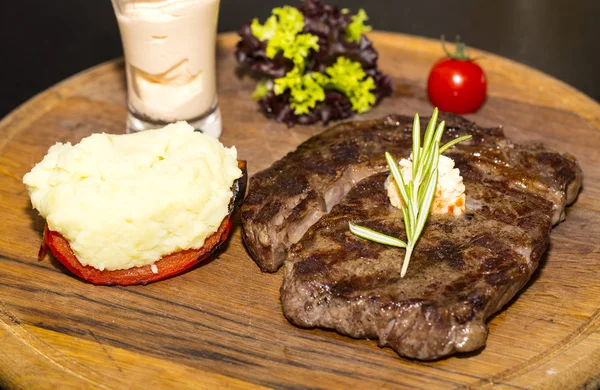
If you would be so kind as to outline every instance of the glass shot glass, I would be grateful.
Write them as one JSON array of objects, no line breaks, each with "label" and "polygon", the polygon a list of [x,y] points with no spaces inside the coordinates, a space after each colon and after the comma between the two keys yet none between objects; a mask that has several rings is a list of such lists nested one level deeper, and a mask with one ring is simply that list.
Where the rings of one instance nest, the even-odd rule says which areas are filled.
[{"label": "glass shot glass", "polygon": [[220,0],[111,0],[118,23],[123,47],[126,73],[128,110],[127,131],[129,133],[162,127],[169,123],[185,120],[196,129],[218,138],[222,132],[221,120],[216,89],[216,35]]}]

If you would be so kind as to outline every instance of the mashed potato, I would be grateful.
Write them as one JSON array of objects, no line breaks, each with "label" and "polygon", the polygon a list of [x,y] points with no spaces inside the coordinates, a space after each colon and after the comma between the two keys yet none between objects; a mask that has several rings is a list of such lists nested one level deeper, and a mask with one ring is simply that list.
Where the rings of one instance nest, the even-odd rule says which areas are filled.
[{"label": "mashed potato", "polygon": [[50,148],[47,155],[23,179],[30,195],[32,204],[46,220],[49,228],[65,237],[82,265],[88,265],[101,270],[116,270],[152,264],[164,255],[186,249],[202,247],[205,239],[215,232],[227,214],[232,194],[232,183],[243,174],[237,165],[237,152],[235,148],[226,148],[216,139],[196,131],[184,121],[160,129],[124,135],[93,134],[75,145],[58,143]]}]

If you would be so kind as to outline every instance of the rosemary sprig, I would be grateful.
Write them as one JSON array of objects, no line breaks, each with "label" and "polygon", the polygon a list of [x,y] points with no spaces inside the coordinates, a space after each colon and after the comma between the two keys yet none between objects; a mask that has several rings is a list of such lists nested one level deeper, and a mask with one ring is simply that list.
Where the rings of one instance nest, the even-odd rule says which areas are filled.
[{"label": "rosemary sprig", "polygon": [[401,195],[403,203],[401,210],[403,215],[404,225],[408,242],[349,222],[349,228],[352,233],[360,237],[379,243],[407,249],[401,271],[401,277],[405,276],[415,246],[418,241],[427,220],[436,190],[438,175],[438,164],[440,155],[445,151],[456,144],[470,138],[470,135],[459,137],[439,147],[446,122],[441,122],[436,126],[438,118],[438,111],[436,107],[429,122],[423,138],[423,144],[421,148],[421,136],[419,115],[415,114],[413,126],[412,158],[412,180],[405,184],[397,163],[390,153],[386,152],[385,157],[392,175]]}]

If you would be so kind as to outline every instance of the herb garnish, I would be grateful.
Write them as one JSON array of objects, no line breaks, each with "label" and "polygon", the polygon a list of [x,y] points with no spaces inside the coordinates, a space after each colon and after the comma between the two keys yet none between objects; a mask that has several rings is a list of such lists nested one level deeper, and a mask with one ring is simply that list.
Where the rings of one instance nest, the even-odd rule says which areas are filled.
[{"label": "herb garnish", "polygon": [[438,111],[436,107],[429,121],[421,148],[421,140],[420,122],[418,114],[414,115],[411,161],[412,159],[412,180],[405,184],[397,163],[390,153],[386,152],[385,156],[392,175],[401,195],[403,203],[402,209],[404,225],[408,242],[349,222],[349,228],[352,233],[360,237],[379,243],[406,249],[401,271],[401,277],[405,276],[414,248],[422,232],[430,212],[431,205],[436,191],[438,175],[438,164],[440,155],[450,147],[471,137],[470,135],[462,136],[452,140],[440,147],[440,143],[445,126],[445,121],[440,122],[436,127],[438,116]]}]

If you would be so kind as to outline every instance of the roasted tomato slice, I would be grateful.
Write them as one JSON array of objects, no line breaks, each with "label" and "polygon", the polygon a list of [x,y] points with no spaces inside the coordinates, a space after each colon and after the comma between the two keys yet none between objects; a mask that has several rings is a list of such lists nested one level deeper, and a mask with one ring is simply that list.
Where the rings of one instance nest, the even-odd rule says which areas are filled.
[{"label": "roasted tomato slice", "polygon": [[219,248],[227,239],[235,215],[244,199],[247,181],[247,170],[245,161],[239,161],[238,166],[243,172],[242,176],[233,183],[233,196],[229,208],[229,213],[223,220],[217,231],[206,239],[203,247],[196,249],[190,249],[166,255],[154,263],[156,267],[153,272],[151,265],[121,270],[107,270],[101,271],[93,267],[82,265],[75,255],[68,242],[61,234],[51,231],[46,224],[42,245],[39,254],[39,259],[43,260],[49,247],[55,257],[59,261],[74,274],[91,283],[102,285],[124,285],[145,284],[161,280],[180,273],[207,258]]}]

